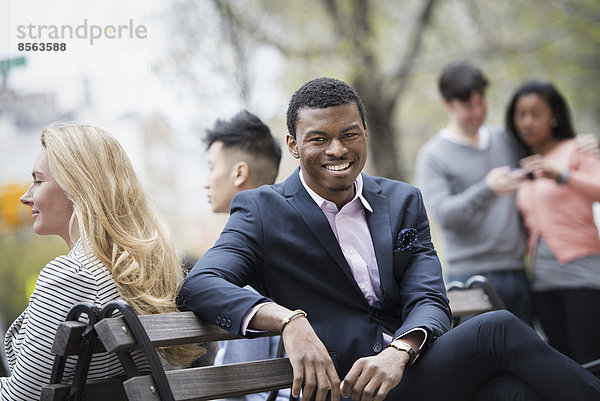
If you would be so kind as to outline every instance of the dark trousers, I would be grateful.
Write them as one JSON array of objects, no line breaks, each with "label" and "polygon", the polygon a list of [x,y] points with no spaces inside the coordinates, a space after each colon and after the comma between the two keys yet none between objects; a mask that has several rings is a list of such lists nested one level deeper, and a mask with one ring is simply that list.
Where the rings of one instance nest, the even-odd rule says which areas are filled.
[{"label": "dark trousers", "polygon": [[388,394],[387,400],[461,401],[474,400],[600,400],[600,381],[574,361],[549,346],[525,323],[507,311],[496,311],[477,316],[465,322],[438,338],[422,356],[411,366],[407,367],[401,383]]},{"label": "dark trousers", "polygon": [[553,290],[534,293],[535,306],[542,326],[548,338],[550,345],[581,364],[600,358],[600,290],[582,289]]}]

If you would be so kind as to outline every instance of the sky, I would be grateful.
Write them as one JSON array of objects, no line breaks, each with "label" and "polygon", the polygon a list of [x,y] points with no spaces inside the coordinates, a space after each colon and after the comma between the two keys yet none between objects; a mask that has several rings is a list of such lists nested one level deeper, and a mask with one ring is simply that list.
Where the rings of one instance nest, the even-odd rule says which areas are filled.
[{"label": "sky", "polygon": [[[26,65],[12,69],[8,77],[8,87],[21,94],[50,93],[55,96],[59,111],[74,112],[77,120],[97,125],[111,132],[123,145],[156,201],[172,220],[179,237],[194,238],[204,246],[204,241],[211,242],[215,233],[202,228],[211,225],[221,227],[225,220],[222,216],[213,216],[206,202],[206,193],[203,187],[206,174],[205,150],[201,138],[206,128],[212,125],[217,118],[228,118],[242,107],[229,82],[201,59],[198,65],[202,88],[187,88],[171,76],[157,73],[157,65],[169,63],[169,47],[176,38],[173,33],[176,29],[165,16],[171,3],[157,0],[115,0],[89,1],[63,0],[0,0],[0,60],[26,56]],[[165,120],[174,134],[171,139],[179,157],[172,161],[175,188],[154,182],[143,174],[149,159],[161,154],[160,149],[145,153],[141,151],[142,139],[137,132],[141,120],[157,114]],[[29,135],[10,131],[7,123],[0,118],[0,178],[29,180],[31,165],[39,149],[39,129]],[[256,74],[256,92],[273,102],[264,101],[258,115],[268,119],[279,111],[273,91],[273,74],[261,62]],[[18,51],[28,43],[48,43],[64,44],[65,50],[51,51]],[[219,35],[216,24],[206,24],[203,41]],[[272,57],[276,65],[277,57],[267,51],[257,57]],[[174,211],[186,210],[173,218]],[[205,94],[202,100],[198,99],[197,92]]]},{"label": "sky", "polygon": [[[27,56],[27,65],[12,72],[9,81],[12,87],[33,90],[60,90],[59,103],[64,109],[78,108],[82,100],[82,83],[85,78],[89,80],[97,112],[106,115],[116,114],[127,110],[145,111],[164,111],[167,106],[167,113],[178,113],[183,107],[175,102],[156,102],[159,98],[175,96],[152,71],[152,65],[163,53],[165,39],[161,34],[162,28],[159,17],[166,3],[155,0],[132,0],[128,1],[106,0],[95,2],[88,2],[60,0],[49,2],[41,0],[2,0],[2,10],[8,9],[8,13],[2,13],[2,26],[8,26],[9,30],[3,30],[0,40],[0,58]],[[18,52],[19,43],[41,43],[44,38],[56,43],[65,43],[66,51]],[[144,35],[130,37],[130,29],[122,29],[120,39],[117,35],[118,26],[132,26]],[[108,38],[105,33],[115,26],[114,38]],[[97,35],[99,30],[103,30],[102,37],[94,39],[91,34]],[[49,37],[54,31],[55,37]],[[66,37],[59,39],[63,33]],[[39,39],[40,28],[42,35]]]}]

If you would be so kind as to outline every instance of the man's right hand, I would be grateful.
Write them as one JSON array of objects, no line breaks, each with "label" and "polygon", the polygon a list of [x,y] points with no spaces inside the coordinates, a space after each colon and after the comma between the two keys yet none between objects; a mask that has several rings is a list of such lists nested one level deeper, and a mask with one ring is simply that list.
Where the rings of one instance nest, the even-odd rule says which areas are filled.
[{"label": "man's right hand", "polygon": [[[296,316],[285,325],[282,335],[283,340],[293,371],[293,382],[291,396],[298,399],[302,388],[302,401],[309,401],[316,392],[316,401],[325,401],[328,392],[331,391],[331,401],[340,401],[340,382],[339,377],[327,350],[314,331],[307,318],[300,316]],[[292,311],[273,302],[268,302],[259,308],[249,322],[249,328],[259,330],[279,331],[284,320]]]},{"label": "man's right hand", "polygon": [[518,170],[512,170],[507,166],[502,166],[493,169],[487,174],[485,180],[490,189],[497,195],[502,195],[509,194],[517,190],[520,184],[525,178],[525,172]]},{"label": "man's right hand", "polygon": [[306,318],[300,317],[292,320],[287,324],[282,334],[286,351],[293,369],[292,397],[298,398],[303,381],[302,400],[310,400],[316,390],[316,401],[325,401],[328,391],[331,391],[331,400],[336,401],[340,400],[340,380],[327,350],[316,334]]}]

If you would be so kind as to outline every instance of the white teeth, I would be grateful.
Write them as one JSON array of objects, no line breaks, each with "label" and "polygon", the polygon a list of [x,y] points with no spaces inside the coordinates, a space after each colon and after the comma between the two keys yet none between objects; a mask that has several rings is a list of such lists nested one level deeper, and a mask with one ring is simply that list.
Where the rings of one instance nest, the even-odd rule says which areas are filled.
[{"label": "white teeth", "polygon": [[333,171],[340,171],[345,169],[349,167],[350,163],[349,162],[341,165],[328,165],[324,167],[327,169]]}]

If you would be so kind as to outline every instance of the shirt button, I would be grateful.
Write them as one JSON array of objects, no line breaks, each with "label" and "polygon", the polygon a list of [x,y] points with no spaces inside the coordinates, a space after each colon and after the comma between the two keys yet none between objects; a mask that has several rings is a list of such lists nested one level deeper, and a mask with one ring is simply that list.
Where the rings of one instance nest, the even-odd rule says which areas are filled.
[{"label": "shirt button", "polygon": [[373,347],[373,351],[376,353],[379,353],[382,349],[382,345],[380,343],[376,343]]},{"label": "shirt button", "polygon": [[349,254],[353,255],[354,253],[352,249],[349,249],[348,252]]},{"label": "shirt button", "polygon": [[361,289],[364,290],[367,288],[367,287],[365,283],[361,283],[360,286]]}]

